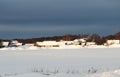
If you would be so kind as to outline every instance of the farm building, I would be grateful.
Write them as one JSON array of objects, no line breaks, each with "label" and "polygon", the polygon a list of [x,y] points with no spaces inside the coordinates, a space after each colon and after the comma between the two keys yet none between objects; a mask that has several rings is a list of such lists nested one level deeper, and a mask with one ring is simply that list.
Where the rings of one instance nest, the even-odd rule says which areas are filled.
[{"label": "farm building", "polygon": [[16,40],[12,40],[9,45],[9,47],[15,47],[22,46],[22,43],[20,43]]},{"label": "farm building", "polygon": [[59,47],[59,43],[55,41],[44,41],[42,42],[36,42],[36,45],[40,47]]}]

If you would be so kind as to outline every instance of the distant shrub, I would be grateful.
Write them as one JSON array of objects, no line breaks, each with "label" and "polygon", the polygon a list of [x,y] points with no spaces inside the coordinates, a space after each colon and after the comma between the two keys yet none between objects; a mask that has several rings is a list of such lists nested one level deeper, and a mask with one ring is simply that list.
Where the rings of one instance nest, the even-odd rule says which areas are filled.
[{"label": "distant shrub", "polygon": [[1,39],[0,41],[0,48],[3,48],[4,47]]}]

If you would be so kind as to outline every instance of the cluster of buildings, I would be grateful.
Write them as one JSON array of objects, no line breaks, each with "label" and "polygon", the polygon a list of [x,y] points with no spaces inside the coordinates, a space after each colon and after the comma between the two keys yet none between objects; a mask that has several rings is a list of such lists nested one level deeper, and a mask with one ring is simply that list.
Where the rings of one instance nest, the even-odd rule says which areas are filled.
[{"label": "cluster of buildings", "polygon": [[[44,47],[48,47],[46,48],[51,47],[57,47],[66,46],[70,46],[74,45],[75,46],[79,46],[77,45],[84,47],[85,46],[89,46],[96,45],[96,43],[94,42],[88,42],[84,39],[76,39],[72,41],[61,41],[63,40],[56,42],[58,41],[49,41],[37,42],[34,44],[25,44],[25,46],[31,46]],[[2,44],[4,47],[16,47],[23,46],[23,44],[18,42],[17,40],[12,40],[11,42],[3,41]],[[120,40],[107,40],[107,42],[103,45],[105,46],[109,46],[115,44],[120,44]]]}]

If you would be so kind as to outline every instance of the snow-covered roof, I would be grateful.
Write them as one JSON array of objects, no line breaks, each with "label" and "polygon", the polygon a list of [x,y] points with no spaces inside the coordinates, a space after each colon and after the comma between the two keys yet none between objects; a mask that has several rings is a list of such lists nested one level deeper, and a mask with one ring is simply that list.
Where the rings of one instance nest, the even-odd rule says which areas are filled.
[{"label": "snow-covered roof", "polygon": [[86,40],[84,39],[79,39],[80,42],[86,42]]},{"label": "snow-covered roof", "polygon": [[75,39],[74,42],[86,42],[86,40],[84,39]]},{"label": "snow-covered roof", "polygon": [[17,44],[19,42],[16,40],[12,40],[11,43]]},{"label": "snow-covered roof", "polygon": [[79,39],[75,39],[74,42],[79,42]]}]

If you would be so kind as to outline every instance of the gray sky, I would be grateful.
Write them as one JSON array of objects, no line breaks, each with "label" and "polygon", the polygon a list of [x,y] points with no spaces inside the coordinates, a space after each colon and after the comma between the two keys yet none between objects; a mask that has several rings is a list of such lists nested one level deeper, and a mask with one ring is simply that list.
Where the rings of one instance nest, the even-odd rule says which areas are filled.
[{"label": "gray sky", "polygon": [[91,33],[89,34],[95,33],[99,33],[97,34],[104,35],[113,34],[119,31],[120,31],[120,0],[0,0],[0,38],[28,38],[33,37],[50,36],[57,35],[74,34]]}]

